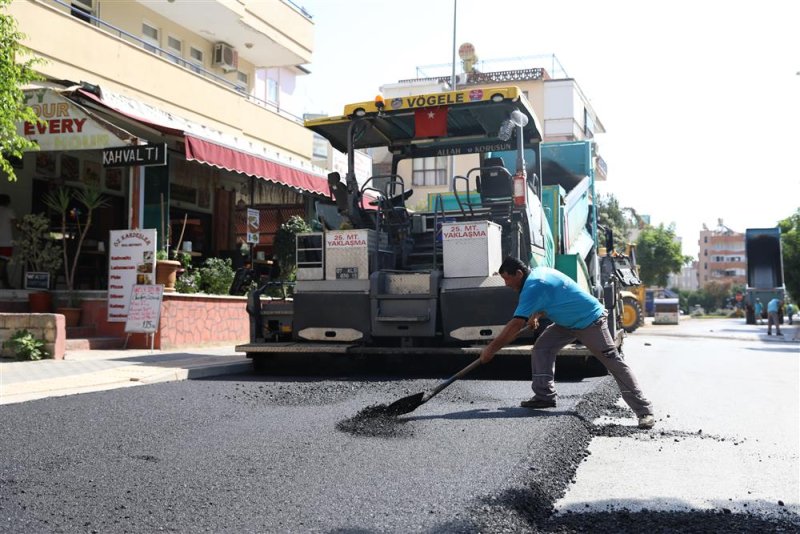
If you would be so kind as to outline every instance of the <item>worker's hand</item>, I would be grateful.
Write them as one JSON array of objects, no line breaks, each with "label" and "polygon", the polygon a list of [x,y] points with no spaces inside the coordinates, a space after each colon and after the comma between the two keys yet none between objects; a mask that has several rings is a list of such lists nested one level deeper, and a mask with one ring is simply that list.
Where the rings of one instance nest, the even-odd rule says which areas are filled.
[{"label": "worker's hand", "polygon": [[530,326],[531,330],[535,330],[538,328],[539,324],[538,322],[540,318],[544,316],[544,312],[536,312],[530,317],[527,323]]}]

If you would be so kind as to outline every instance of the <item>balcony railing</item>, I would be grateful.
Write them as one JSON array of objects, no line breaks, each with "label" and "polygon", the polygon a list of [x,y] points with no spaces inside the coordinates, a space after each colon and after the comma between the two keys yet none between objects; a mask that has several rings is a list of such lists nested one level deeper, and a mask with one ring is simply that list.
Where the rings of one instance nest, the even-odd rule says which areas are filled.
[{"label": "balcony railing", "polygon": [[313,16],[302,6],[296,3],[291,0],[284,0],[284,4],[285,3],[291,6],[298,12],[309,20],[313,20]]},{"label": "balcony railing", "polygon": [[272,111],[299,124],[303,124],[302,118],[281,108],[276,103],[261,99],[253,95],[248,94],[246,88],[214,73],[207,70],[201,65],[194,63],[174,54],[108,23],[93,15],[60,0],[47,0],[48,2],[66,8],[72,16],[88,24],[94,25],[115,37],[140,47],[145,51],[165,59],[173,63],[178,67],[185,69],[237,92],[249,101],[259,106]]},{"label": "balcony railing", "polygon": [[[549,79],[547,72],[541,68],[527,68],[529,69],[512,70],[492,72],[474,72],[466,74],[459,74],[460,78],[457,85],[462,86],[478,85],[489,83],[512,83],[516,81],[524,81]],[[452,80],[450,76],[436,76],[432,77],[401,80],[397,83],[404,83],[424,81],[434,81],[438,83],[451,83]]]}]

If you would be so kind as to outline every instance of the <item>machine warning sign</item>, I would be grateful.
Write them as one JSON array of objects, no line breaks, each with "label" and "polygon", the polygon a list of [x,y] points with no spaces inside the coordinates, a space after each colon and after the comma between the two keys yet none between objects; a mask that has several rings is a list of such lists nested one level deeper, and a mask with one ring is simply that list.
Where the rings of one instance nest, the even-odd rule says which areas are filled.
[{"label": "machine warning sign", "polygon": [[367,247],[366,234],[358,231],[338,231],[336,232],[328,232],[326,235],[326,247],[331,248]]},{"label": "machine warning sign", "polygon": [[443,227],[443,235],[444,239],[464,239],[485,238],[487,235],[487,231],[485,225],[465,224],[461,224],[459,225],[448,225]]}]

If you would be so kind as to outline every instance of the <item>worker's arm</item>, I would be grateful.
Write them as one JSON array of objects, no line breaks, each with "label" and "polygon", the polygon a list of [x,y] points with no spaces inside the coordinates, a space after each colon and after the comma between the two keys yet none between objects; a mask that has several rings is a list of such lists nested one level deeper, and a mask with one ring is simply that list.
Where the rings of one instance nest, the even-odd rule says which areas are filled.
[{"label": "worker's arm", "polygon": [[500,334],[482,350],[480,357],[482,363],[487,363],[491,361],[499,350],[514,340],[525,325],[527,321],[521,318],[513,317],[506,325]]}]

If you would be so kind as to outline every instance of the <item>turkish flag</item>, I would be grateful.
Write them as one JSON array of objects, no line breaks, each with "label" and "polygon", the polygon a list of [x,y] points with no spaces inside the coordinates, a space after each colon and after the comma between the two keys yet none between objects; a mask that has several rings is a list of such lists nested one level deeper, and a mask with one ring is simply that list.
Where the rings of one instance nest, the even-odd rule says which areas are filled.
[{"label": "turkish flag", "polygon": [[441,137],[447,135],[447,120],[448,106],[441,106],[439,107],[430,107],[415,110],[415,137]]}]

